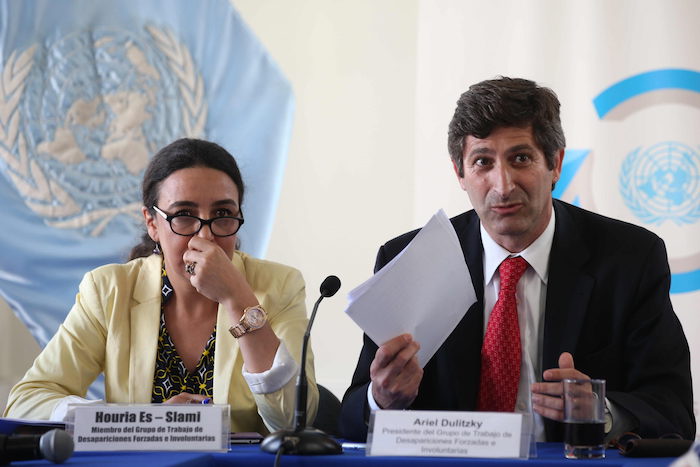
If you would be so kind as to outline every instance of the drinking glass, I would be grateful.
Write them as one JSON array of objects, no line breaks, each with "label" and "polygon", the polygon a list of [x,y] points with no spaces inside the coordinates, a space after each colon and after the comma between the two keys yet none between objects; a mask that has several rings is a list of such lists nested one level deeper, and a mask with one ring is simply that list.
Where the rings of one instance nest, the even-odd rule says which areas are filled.
[{"label": "drinking glass", "polygon": [[580,459],[601,458],[605,457],[604,433],[605,421],[605,380],[597,379],[564,379],[563,383],[564,397],[564,419],[565,431],[564,435],[565,457],[571,459]]}]

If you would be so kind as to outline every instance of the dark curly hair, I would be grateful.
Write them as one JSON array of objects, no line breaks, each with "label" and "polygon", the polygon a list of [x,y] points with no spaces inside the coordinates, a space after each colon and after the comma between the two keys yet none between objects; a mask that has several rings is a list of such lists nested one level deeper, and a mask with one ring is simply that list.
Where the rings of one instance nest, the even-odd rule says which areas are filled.
[{"label": "dark curly hair", "polygon": [[[244,186],[240,171],[234,157],[222,147],[215,143],[197,139],[182,138],[175,141],[166,146],[156,153],[150,161],[145,171],[142,183],[142,203],[154,214],[152,206],[157,202],[161,182],[173,173],[182,169],[196,167],[205,167],[219,170],[227,174],[238,188],[239,194],[239,205],[243,205],[244,191]],[[151,255],[156,245],[146,231],[142,236],[140,243],[133,247],[128,259],[132,259]]]},{"label": "dark curly hair", "polygon": [[455,112],[448,129],[448,150],[452,161],[456,164],[460,177],[464,175],[463,154],[466,137],[470,135],[482,139],[487,138],[494,129],[502,127],[522,127],[531,126],[536,144],[544,152],[549,170],[554,169],[554,161],[557,150],[565,148],[565,138],[560,119],[560,104],[556,95],[551,89],[539,86],[533,81],[517,78],[499,77],[474,84],[460,96]]}]

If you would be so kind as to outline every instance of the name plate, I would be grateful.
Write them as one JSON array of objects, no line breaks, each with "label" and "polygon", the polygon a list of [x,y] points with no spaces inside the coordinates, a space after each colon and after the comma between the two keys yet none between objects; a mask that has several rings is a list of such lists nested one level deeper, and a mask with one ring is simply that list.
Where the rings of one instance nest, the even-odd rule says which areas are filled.
[{"label": "name plate", "polygon": [[382,410],[371,413],[368,441],[367,456],[415,456],[460,457],[511,458],[527,458],[528,454],[529,444],[523,436],[523,415],[513,413],[427,411],[405,411]]},{"label": "name plate", "polygon": [[225,404],[191,404],[183,405],[149,404],[137,405],[108,404],[104,405],[71,405],[66,429],[72,434],[76,451],[227,451],[229,446],[229,406]]}]

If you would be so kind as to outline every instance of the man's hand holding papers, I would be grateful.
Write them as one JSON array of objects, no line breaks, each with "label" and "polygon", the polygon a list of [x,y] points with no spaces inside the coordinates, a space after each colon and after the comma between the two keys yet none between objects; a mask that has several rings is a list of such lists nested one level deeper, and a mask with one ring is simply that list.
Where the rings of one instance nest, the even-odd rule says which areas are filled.
[{"label": "man's hand holding papers", "polygon": [[410,334],[402,334],[390,340],[379,347],[370,368],[370,374],[372,381],[372,396],[380,408],[387,409],[403,409],[409,406],[417,396],[419,387],[423,374],[422,368],[419,364],[416,355],[421,345],[414,340]]},{"label": "man's hand holding papers", "polygon": [[373,397],[381,408],[399,409],[408,407],[415,398],[422,378],[422,369],[460,321],[476,298],[471,279],[456,233],[444,211],[439,210],[402,252],[372,277],[349,293],[349,305],[346,312],[379,347],[370,369]]}]

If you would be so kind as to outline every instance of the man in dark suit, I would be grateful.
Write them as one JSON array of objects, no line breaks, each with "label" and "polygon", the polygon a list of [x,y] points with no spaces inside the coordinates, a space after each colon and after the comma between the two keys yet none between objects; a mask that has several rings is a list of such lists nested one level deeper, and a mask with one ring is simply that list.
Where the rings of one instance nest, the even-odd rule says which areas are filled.
[{"label": "man in dark suit", "polygon": [[[516,289],[520,352],[515,356],[517,397],[509,410],[535,413],[535,433],[539,441],[561,441],[563,433],[562,378],[601,378],[607,380],[606,433],[611,437],[632,430],[647,438],[674,432],[693,440],[695,433],[688,343],[669,299],[670,274],[664,242],[656,235],[640,227],[610,219],[551,198],[552,189],[560,176],[565,144],[559,116],[559,101],[552,91],[529,80],[502,78],[477,83],[461,96],[449,128],[448,146],[458,180],[475,208],[452,219],[478,299],[424,368],[419,367],[415,356],[420,344],[405,334],[378,345],[366,337],[350,387],[343,398],[340,426],[342,435],[348,439],[365,440],[370,411],[385,409],[438,410],[483,410],[481,396],[492,390],[483,385],[486,349],[481,347],[499,298],[499,264],[507,258],[520,256],[528,263]],[[416,234],[415,230],[387,242],[378,252],[375,273],[401,252]]]}]

